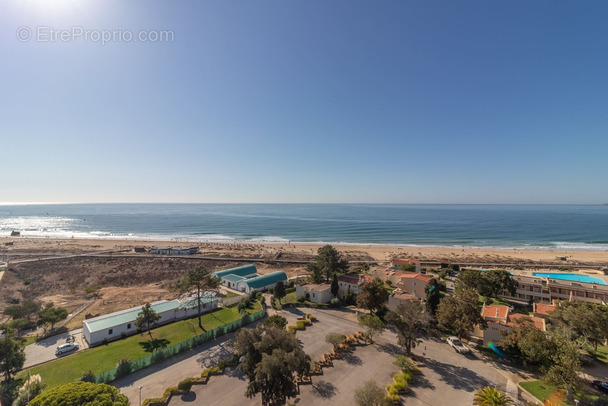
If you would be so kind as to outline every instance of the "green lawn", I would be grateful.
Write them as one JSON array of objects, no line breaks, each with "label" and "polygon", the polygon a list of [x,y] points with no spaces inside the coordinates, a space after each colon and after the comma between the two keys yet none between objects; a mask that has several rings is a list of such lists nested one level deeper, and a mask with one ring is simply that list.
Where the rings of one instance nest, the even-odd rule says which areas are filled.
[{"label": "green lawn", "polygon": [[[521,383],[519,385],[543,402],[549,398],[554,392],[563,390],[555,386],[546,383],[542,381],[530,381]],[[582,401],[587,404],[590,404],[602,397],[605,401],[608,397],[601,395],[594,391],[586,389],[588,388],[584,386],[580,389],[573,392],[574,398]],[[570,402],[566,402],[565,405],[573,406]]]},{"label": "green lawn", "polygon": [[[134,360],[149,355],[151,351],[149,334],[147,332],[142,335],[135,335],[56,360],[30,369],[31,375],[40,374],[43,381],[49,388],[76,380],[81,376],[84,371],[91,370],[96,374],[114,368],[119,360],[124,358]],[[198,319],[194,318],[180,321],[153,329],[151,333],[157,344],[164,346],[170,346],[193,337],[202,333],[198,326]],[[241,318],[236,305],[228,308],[222,308],[202,317],[203,326],[207,331]],[[256,302],[252,308],[248,309],[249,315],[262,309],[260,303]],[[27,369],[21,373],[22,376],[27,373]]]},{"label": "green lawn", "polygon": [[36,337],[34,336],[27,336],[23,338],[24,340],[24,345],[26,346],[34,343],[35,341],[36,343]]},{"label": "green lawn", "polygon": [[595,353],[589,352],[589,355],[594,356],[595,356],[598,361],[604,363],[604,364],[608,364],[608,346],[598,345],[597,350]]},{"label": "green lawn", "polygon": [[543,402],[553,394],[558,388],[552,385],[547,384],[542,381],[529,381],[520,383],[520,386],[529,392],[538,399]]},{"label": "green lawn", "polygon": [[298,304],[296,292],[295,291],[287,294],[281,301],[282,304]]},{"label": "green lawn", "polygon": [[229,299],[233,297],[240,296],[241,296],[234,292],[227,290],[226,291],[226,295],[222,296],[223,299]]}]

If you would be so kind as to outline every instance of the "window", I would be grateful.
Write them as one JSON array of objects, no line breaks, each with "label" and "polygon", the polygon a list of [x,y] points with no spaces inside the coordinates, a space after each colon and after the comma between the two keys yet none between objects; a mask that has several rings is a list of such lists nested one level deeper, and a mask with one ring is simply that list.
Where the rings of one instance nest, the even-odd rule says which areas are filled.
[{"label": "window", "polygon": [[108,333],[109,335],[113,334],[113,329],[109,329]]},{"label": "window", "polygon": [[131,327],[131,323],[128,323],[127,328],[128,329],[132,328]]}]

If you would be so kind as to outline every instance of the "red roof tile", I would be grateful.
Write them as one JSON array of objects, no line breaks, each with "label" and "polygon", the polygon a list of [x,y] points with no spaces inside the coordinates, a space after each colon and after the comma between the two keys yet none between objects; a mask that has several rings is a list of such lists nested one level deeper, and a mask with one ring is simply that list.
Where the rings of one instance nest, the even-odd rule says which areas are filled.
[{"label": "red roof tile", "polygon": [[509,310],[508,306],[500,305],[487,305],[483,310],[482,317],[486,318],[493,318],[506,319],[508,315]]},{"label": "red roof tile", "polygon": [[551,305],[538,303],[534,303],[534,312],[535,314],[539,314],[545,316],[550,316],[549,313],[550,312],[556,309],[556,306],[552,304]]},{"label": "red roof tile", "polygon": [[512,314],[508,316],[508,321],[507,325],[511,326],[514,325],[515,321],[522,318],[527,318],[534,322],[535,325],[539,330],[544,331],[546,330],[545,320],[544,319],[539,317],[521,314]]}]

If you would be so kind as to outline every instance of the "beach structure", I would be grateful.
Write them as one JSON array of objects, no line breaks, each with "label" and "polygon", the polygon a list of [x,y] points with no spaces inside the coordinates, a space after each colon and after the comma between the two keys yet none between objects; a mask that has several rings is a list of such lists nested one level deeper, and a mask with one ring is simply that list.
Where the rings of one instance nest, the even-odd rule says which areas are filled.
[{"label": "beach structure", "polygon": [[314,303],[326,303],[330,302],[333,297],[331,290],[331,285],[325,283],[319,284],[315,284],[310,283],[302,285],[296,285],[296,295],[298,298],[303,297],[308,300]]},{"label": "beach structure", "polygon": [[243,266],[219,271],[214,272],[213,275],[221,279],[221,284],[225,286],[233,289],[238,290],[237,283],[245,279],[250,278],[257,276],[257,269],[255,265],[251,264]]},{"label": "beach structure", "polygon": [[[83,335],[89,346],[94,346],[134,334],[138,332],[135,323],[138,314],[142,309],[142,305],[128,309],[88,319],[83,322]],[[198,301],[196,297],[188,297],[187,299],[181,300],[162,300],[151,303],[151,308],[161,317],[156,325],[161,325],[192,317],[198,315]],[[216,296],[212,293],[204,295],[201,299],[201,309],[204,313],[212,311],[218,307],[218,301]]]},{"label": "beach structure", "polygon": [[590,283],[558,279],[550,277],[529,275],[514,274],[513,278],[519,283],[514,296],[505,291],[501,297],[508,300],[512,300],[525,303],[532,301],[542,303],[553,303],[554,300],[577,300],[600,304],[608,304],[608,285],[597,283]]},{"label": "beach structure", "polygon": [[392,268],[398,270],[405,266],[415,266],[415,272],[420,273],[420,262],[419,260],[409,259],[394,259],[392,262]]},{"label": "beach structure", "polygon": [[345,293],[350,289],[353,293],[355,298],[360,294],[362,285],[375,279],[374,277],[366,274],[346,274],[344,275],[340,275],[337,277],[339,285],[338,297],[344,297]]},{"label": "beach structure", "polygon": [[540,317],[514,313],[510,313],[510,307],[502,305],[485,305],[482,310],[482,317],[487,321],[487,327],[484,331],[477,327],[471,336],[483,341],[484,347],[492,343],[499,343],[502,339],[504,334],[508,334],[518,319],[526,318],[533,322],[536,328],[542,331],[546,331],[545,319]]},{"label": "beach structure", "polygon": [[191,255],[199,253],[199,246],[183,247],[178,247],[156,246],[152,246],[150,250],[151,254],[170,255]]}]

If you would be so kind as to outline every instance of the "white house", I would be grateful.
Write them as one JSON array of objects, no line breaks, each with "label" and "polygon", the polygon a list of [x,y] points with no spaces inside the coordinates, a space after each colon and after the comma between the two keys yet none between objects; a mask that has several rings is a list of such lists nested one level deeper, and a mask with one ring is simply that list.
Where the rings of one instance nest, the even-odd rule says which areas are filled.
[{"label": "white house", "polygon": [[[83,321],[83,336],[90,346],[98,345],[106,341],[110,341],[114,340],[137,333],[137,329],[135,325],[135,321],[139,312],[141,312],[142,306],[140,306],[100,316]],[[190,297],[185,301],[175,300],[170,301],[164,300],[151,303],[151,308],[161,317],[157,324],[160,325],[192,317],[198,314],[198,302],[196,297]],[[201,306],[203,313],[208,312],[218,307],[218,301],[215,295],[209,294],[201,298]]]},{"label": "white house", "polygon": [[331,290],[331,286],[328,284],[315,284],[310,283],[302,285],[296,285],[296,295],[298,298],[303,297],[310,301],[314,303],[326,303],[330,302],[333,297]]}]

